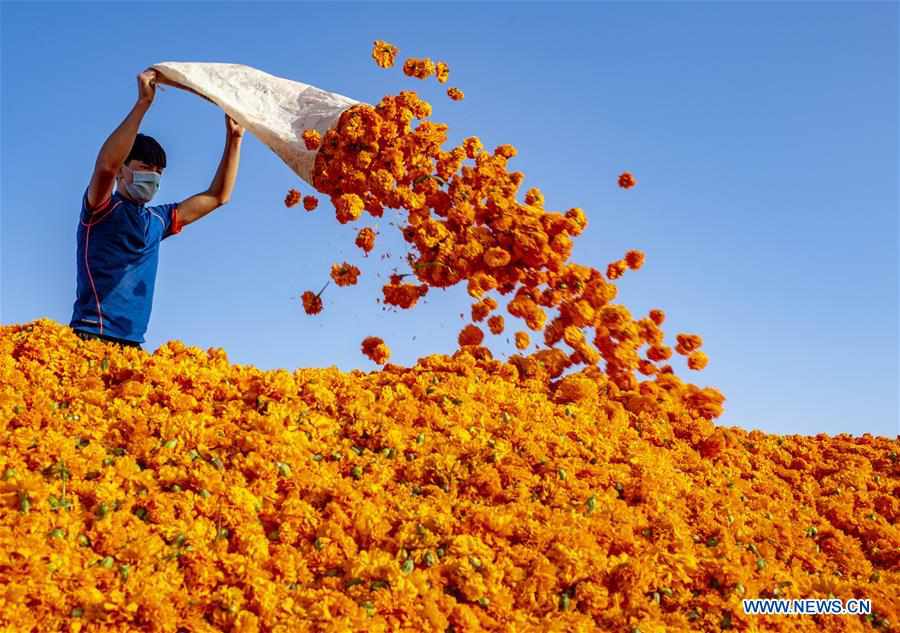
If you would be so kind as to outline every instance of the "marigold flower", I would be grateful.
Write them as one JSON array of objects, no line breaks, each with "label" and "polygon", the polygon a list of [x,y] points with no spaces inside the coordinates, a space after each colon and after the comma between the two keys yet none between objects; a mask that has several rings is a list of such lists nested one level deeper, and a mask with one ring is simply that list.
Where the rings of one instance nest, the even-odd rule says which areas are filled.
[{"label": "marigold flower", "polygon": [[397,47],[387,42],[379,40],[375,40],[373,45],[372,56],[378,66],[382,68],[389,68],[394,65],[396,56],[398,52]]},{"label": "marigold flower", "polygon": [[305,145],[308,150],[317,150],[320,146],[322,138],[319,132],[314,129],[307,129],[302,134]]},{"label": "marigold flower", "polygon": [[629,250],[625,256],[625,261],[629,269],[636,270],[641,268],[645,257],[644,253],[638,250]]},{"label": "marigold flower", "polygon": [[357,194],[341,194],[334,202],[337,220],[342,224],[358,219],[361,215],[364,208],[364,202]]},{"label": "marigold flower", "polygon": [[368,227],[365,227],[359,231],[355,240],[355,244],[364,251],[366,255],[373,250],[375,241],[375,231]]},{"label": "marigold flower", "polygon": [[425,284],[420,285],[406,284],[395,282],[393,278],[390,284],[383,286],[384,303],[387,305],[393,305],[405,309],[411,308],[417,303],[418,299],[426,294],[429,287]]},{"label": "marigold flower", "polygon": [[523,331],[519,331],[515,333],[515,345],[517,349],[522,350],[526,349],[530,344],[530,337],[528,333]]},{"label": "marigold flower", "polygon": [[498,306],[494,299],[488,297],[473,304],[471,310],[471,317],[473,321],[482,321]]},{"label": "marigold flower", "polygon": [[665,314],[663,310],[659,309],[652,309],[649,313],[649,317],[657,326],[662,325],[665,319]]},{"label": "marigold flower", "polygon": [[459,335],[458,340],[460,346],[479,345],[483,342],[484,335],[481,329],[474,325],[470,324],[465,326]]},{"label": "marigold flower", "polygon": [[286,207],[290,208],[294,206],[299,202],[301,197],[300,192],[294,189],[290,189],[287,194],[284,202]]},{"label": "marigold flower", "polygon": [[454,87],[452,87],[447,90],[447,94],[449,98],[455,101],[460,101],[464,99],[464,95],[463,91]]},{"label": "marigold flower", "polygon": [[647,355],[650,360],[658,362],[669,359],[672,355],[672,351],[670,347],[663,345],[654,345],[647,350]]},{"label": "marigold flower", "polygon": [[449,66],[444,62],[438,62],[436,65],[436,75],[438,82],[443,83],[447,83],[449,76]]},{"label": "marigold flower", "polygon": [[627,268],[627,263],[623,260],[618,260],[608,265],[607,270],[607,277],[611,280],[615,280],[622,276]]},{"label": "marigold flower", "polygon": [[724,394],[713,388],[709,388],[699,389],[695,387],[691,389],[689,385],[688,394],[684,397],[685,405],[691,412],[707,419],[712,419],[720,416],[723,410]]},{"label": "marigold flower", "polygon": [[433,61],[428,58],[416,59],[418,58],[408,58],[404,63],[403,72],[408,76],[424,80],[435,74],[436,69]]},{"label": "marigold flower", "polygon": [[526,204],[543,207],[544,203],[544,197],[542,193],[538,188],[535,187],[528,190],[526,194],[525,199]]},{"label": "marigold flower", "polygon": [[574,375],[567,377],[560,381],[553,396],[555,401],[559,403],[572,403],[596,400],[597,396],[597,386],[595,382],[584,376]]},{"label": "marigold flower", "polygon": [[487,250],[483,255],[485,264],[492,268],[497,268],[505,266],[510,262],[511,257],[509,252],[499,247],[495,247]]},{"label": "marigold flower", "polygon": [[676,337],[677,344],[676,348],[676,352],[682,355],[688,355],[698,349],[702,346],[702,339],[699,335],[693,334],[678,334]]},{"label": "marigold flower", "polygon": [[484,151],[484,147],[479,138],[473,136],[465,139],[463,145],[466,157],[470,159],[474,159]]},{"label": "marigold flower", "polygon": [[376,364],[382,365],[386,363],[390,356],[390,350],[382,339],[374,336],[369,336],[364,339],[361,345],[362,353]]},{"label": "marigold flower", "polygon": [[330,275],[337,285],[343,287],[356,284],[360,272],[359,268],[346,262],[339,264],[332,264]]},{"label": "marigold flower", "polygon": [[501,315],[496,315],[488,318],[488,325],[490,330],[492,334],[497,335],[501,334],[504,329],[504,317]]},{"label": "marigold flower", "polygon": [[637,183],[633,176],[630,172],[624,172],[619,176],[618,181],[618,185],[623,188],[626,189],[633,187]]},{"label": "marigold flower", "polygon": [[576,207],[568,210],[565,215],[569,222],[567,224],[567,229],[570,234],[574,236],[580,235],[583,232],[587,225],[587,220],[583,210]]},{"label": "marigold flower", "polygon": [[306,211],[312,211],[317,208],[318,204],[318,198],[309,195],[303,197],[303,206]]},{"label": "marigold flower", "polygon": [[320,313],[323,308],[323,303],[319,295],[316,294],[308,290],[302,293],[301,298],[305,312],[309,315],[314,315]]},{"label": "marigold flower", "polygon": [[513,145],[509,144],[503,144],[494,149],[494,154],[508,159],[513,157],[517,155],[517,149]]},{"label": "marigold flower", "polygon": [[696,351],[689,354],[687,361],[688,367],[692,370],[701,370],[707,366],[708,362],[708,357],[703,351]]}]

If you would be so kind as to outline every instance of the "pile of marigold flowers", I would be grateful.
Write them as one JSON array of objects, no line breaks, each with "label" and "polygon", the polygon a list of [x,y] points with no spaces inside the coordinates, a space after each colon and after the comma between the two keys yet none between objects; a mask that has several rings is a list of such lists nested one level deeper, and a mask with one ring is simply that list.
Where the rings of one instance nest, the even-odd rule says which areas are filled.
[{"label": "pile of marigold flowers", "polygon": [[[500,361],[479,345],[374,372],[307,369],[266,371],[230,363],[222,349],[203,350],[171,340],[153,353],[78,338],[66,326],[44,319],[0,329],[0,631],[438,631],[547,631],[896,630],[900,611],[900,441],[880,437],[778,436],[713,425],[698,390],[669,373],[657,373],[633,390],[589,366],[560,378],[556,359],[541,352]],[[871,598],[870,616],[746,616],[739,605],[744,597],[827,598]],[[686,337],[678,343],[688,352],[698,341]],[[374,355],[383,342],[368,341]]]}]

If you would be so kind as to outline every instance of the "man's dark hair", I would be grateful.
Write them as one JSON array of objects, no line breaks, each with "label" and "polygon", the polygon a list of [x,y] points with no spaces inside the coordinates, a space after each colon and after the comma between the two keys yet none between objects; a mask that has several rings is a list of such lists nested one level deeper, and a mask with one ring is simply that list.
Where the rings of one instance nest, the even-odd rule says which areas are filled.
[{"label": "man's dark hair", "polygon": [[139,160],[149,165],[164,168],[166,167],[166,156],[165,152],[158,142],[154,138],[139,133],[136,137],[132,148],[125,161],[125,164],[132,160]]}]

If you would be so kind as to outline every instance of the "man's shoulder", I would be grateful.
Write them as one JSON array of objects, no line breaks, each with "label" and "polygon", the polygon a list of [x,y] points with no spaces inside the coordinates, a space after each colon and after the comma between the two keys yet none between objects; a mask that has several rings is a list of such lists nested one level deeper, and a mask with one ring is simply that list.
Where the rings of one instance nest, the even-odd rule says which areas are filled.
[{"label": "man's shoulder", "polygon": [[82,198],[82,208],[81,206],[82,221],[89,224],[93,224],[109,216],[112,211],[120,206],[130,204],[128,200],[117,191],[115,191],[95,208],[91,208],[88,198],[88,189],[85,189]]}]

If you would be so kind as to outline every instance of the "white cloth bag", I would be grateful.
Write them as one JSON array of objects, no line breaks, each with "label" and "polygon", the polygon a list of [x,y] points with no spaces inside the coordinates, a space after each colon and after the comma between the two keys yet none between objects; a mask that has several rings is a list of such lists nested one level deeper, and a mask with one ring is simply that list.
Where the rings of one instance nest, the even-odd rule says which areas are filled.
[{"label": "white cloth bag", "polygon": [[314,128],[324,137],[325,133],[335,125],[341,113],[358,102],[342,95],[325,91],[313,86],[275,76],[245,65],[222,63],[166,62],[151,65],[161,75],[160,82],[189,90],[213,102],[277,154],[301,179],[312,185],[314,162],[317,150],[308,150],[302,138],[303,131]]}]

